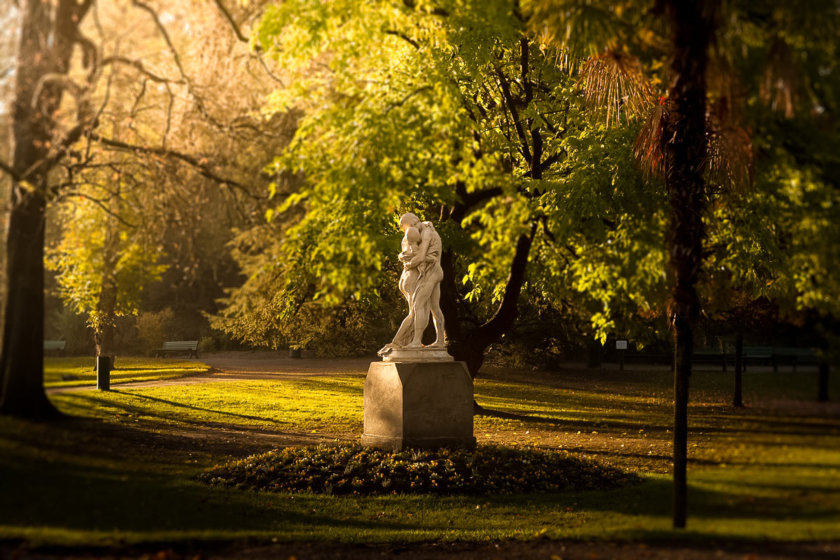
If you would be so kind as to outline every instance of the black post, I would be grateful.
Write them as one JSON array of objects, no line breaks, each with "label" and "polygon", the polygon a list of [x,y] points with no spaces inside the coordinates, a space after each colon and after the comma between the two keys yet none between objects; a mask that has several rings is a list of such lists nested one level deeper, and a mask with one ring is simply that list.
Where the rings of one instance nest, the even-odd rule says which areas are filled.
[{"label": "black post", "polygon": [[106,391],[110,390],[110,382],[111,360],[111,356],[97,356],[96,359],[97,381],[97,389]]}]

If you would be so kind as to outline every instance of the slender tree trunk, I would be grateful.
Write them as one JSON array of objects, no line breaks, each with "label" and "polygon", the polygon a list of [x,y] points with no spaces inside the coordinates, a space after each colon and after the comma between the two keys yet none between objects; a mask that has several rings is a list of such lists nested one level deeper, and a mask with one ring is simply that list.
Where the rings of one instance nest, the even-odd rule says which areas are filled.
[{"label": "slender tree trunk", "polygon": [[733,401],[733,407],[743,407],[742,390],[743,353],[743,333],[740,329],[736,334],[735,349],[735,383]]},{"label": "slender tree trunk", "polygon": [[818,393],[817,400],[820,402],[829,402],[829,373],[830,369],[828,361],[824,358],[820,360],[818,374]]},{"label": "slender tree trunk", "polygon": [[689,378],[692,366],[693,340],[700,307],[696,286],[703,261],[702,249],[704,234],[703,216],[706,206],[705,183],[702,175],[706,152],[705,126],[707,53],[713,32],[709,10],[711,2],[680,0],[663,0],[662,6],[670,24],[672,59],[670,65],[672,81],[669,87],[669,109],[663,143],[665,158],[665,180],[671,211],[668,227],[669,262],[674,282],[670,297],[669,308],[674,339],[674,472],[673,527],[685,528],[687,508],[687,459]]},{"label": "slender tree trunk", "polygon": [[[117,281],[117,265],[119,258],[119,225],[113,215],[107,215],[105,225],[106,229],[103,256],[102,285],[97,306],[98,324],[94,334],[97,356],[114,356],[114,343],[116,324],[115,325],[118,286]],[[118,185],[110,206],[115,216],[120,212],[119,202],[120,190]]]},{"label": "slender tree trunk", "polygon": [[62,90],[58,83],[43,81],[44,76],[66,74],[77,36],[77,27],[90,6],[90,1],[60,0],[56,3],[32,0],[21,3],[21,31],[16,63],[16,80],[12,126],[14,149],[11,166],[14,171],[8,229],[5,237],[7,301],[2,320],[2,347],[0,354],[0,413],[39,418],[50,417],[59,414],[47,398],[43,387],[44,283],[44,239],[47,181],[50,166],[49,153],[54,125],[52,119],[61,102]]}]

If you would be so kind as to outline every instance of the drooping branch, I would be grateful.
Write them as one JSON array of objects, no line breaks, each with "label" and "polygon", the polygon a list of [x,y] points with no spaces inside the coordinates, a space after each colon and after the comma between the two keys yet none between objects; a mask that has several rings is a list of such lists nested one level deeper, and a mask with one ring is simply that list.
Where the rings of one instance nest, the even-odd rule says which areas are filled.
[{"label": "drooping branch", "polygon": [[127,221],[124,218],[107,206],[103,200],[97,198],[82,192],[76,191],[65,191],[62,195],[62,197],[67,197],[74,196],[86,199],[94,204],[111,217],[117,220],[128,228],[134,229],[138,227],[138,225]]},{"label": "drooping branch", "polygon": [[107,146],[118,149],[140,153],[150,154],[179,160],[188,164],[194,168],[203,176],[221,184],[229,186],[241,191],[250,197],[256,199],[261,200],[265,198],[255,195],[244,185],[234,180],[219,175],[211,170],[208,166],[204,164],[196,157],[169,149],[151,147],[131,144],[110,138],[104,137],[98,134],[92,133],[91,138]]},{"label": "drooping branch", "polygon": [[228,22],[232,29],[236,37],[242,42],[248,43],[249,39],[243,34],[230,13],[221,1],[222,0],[214,0],[217,7],[222,14]]},{"label": "drooping branch", "polygon": [[151,80],[158,83],[167,83],[182,84],[186,82],[183,78],[178,80],[171,79],[160,76],[146,69],[142,61],[131,59],[127,57],[119,55],[112,55],[103,59],[102,64],[104,66],[109,65],[122,64],[127,65],[132,67]]},{"label": "drooping branch", "polygon": [[385,34],[392,35],[398,37],[402,39],[408,43],[417,50],[420,46],[419,43],[414,40],[404,33],[396,30],[389,29],[384,31]]}]

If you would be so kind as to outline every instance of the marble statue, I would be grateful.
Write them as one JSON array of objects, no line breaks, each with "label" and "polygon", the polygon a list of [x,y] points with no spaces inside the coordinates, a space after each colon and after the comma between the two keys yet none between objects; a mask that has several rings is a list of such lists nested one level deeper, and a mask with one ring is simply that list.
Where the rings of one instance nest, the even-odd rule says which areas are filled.
[{"label": "marble statue", "polygon": [[[400,350],[438,350],[435,354],[423,353],[425,357],[435,359],[436,354],[441,359],[452,359],[445,351],[445,334],[443,314],[440,308],[440,283],[443,278],[443,272],[440,262],[442,247],[441,239],[431,222],[422,222],[414,213],[406,213],[400,217],[400,227],[404,232],[399,258],[404,267],[399,282],[399,288],[408,303],[409,311],[399,328],[391,343],[382,348],[378,353],[386,359],[393,358],[399,354],[404,357],[408,355]],[[422,344],[422,336],[428,324],[430,313],[434,322],[436,337],[435,343],[425,347]]]}]

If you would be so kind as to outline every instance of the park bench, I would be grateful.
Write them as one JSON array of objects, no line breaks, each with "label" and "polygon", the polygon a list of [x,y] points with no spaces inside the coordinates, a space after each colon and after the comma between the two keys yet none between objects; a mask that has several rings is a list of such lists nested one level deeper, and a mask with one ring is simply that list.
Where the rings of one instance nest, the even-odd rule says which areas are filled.
[{"label": "park bench", "polygon": [[44,340],[43,343],[44,344],[43,348],[44,352],[55,352],[61,355],[64,353],[66,345],[66,341],[60,340]]},{"label": "park bench", "polygon": [[798,365],[814,365],[819,363],[818,357],[812,348],[782,347],[779,348],[774,348],[772,363],[774,372],[778,372],[778,367],[781,362],[785,362],[791,365],[795,374]]},{"label": "park bench", "polygon": [[772,364],[773,360],[774,348],[766,346],[744,346],[742,350],[743,360],[743,368],[746,372],[747,364],[749,362],[758,363],[767,365]]},{"label": "park bench", "polygon": [[157,352],[157,356],[164,356],[168,352],[188,352],[190,357],[198,358],[197,352],[198,340],[193,340],[191,341],[170,341],[164,342],[162,347]]},{"label": "park bench", "polygon": [[720,364],[722,368],[722,371],[726,371],[726,363],[727,355],[722,350],[713,348],[701,348],[693,352],[693,359],[695,363],[705,363]]}]

